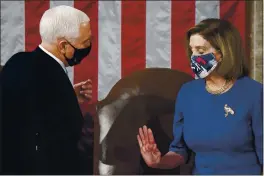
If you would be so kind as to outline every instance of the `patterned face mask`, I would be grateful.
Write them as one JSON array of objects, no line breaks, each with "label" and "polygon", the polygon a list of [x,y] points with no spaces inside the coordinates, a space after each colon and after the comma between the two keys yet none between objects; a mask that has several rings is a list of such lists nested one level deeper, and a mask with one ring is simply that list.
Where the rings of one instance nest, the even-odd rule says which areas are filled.
[{"label": "patterned face mask", "polygon": [[218,63],[215,58],[214,54],[212,53],[208,53],[210,54],[206,54],[197,56],[192,56],[191,59],[191,67],[195,75],[195,79],[204,78],[210,74],[216,67]]}]

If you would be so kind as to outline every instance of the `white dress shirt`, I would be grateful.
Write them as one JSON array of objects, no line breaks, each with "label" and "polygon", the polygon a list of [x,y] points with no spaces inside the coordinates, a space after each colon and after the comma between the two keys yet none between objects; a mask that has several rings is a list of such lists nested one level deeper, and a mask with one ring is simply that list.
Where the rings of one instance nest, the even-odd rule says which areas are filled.
[{"label": "white dress shirt", "polygon": [[68,73],[64,64],[64,63],[55,56],[40,45],[39,44],[39,48],[40,48],[46,53],[59,63],[66,73],[68,76]]}]

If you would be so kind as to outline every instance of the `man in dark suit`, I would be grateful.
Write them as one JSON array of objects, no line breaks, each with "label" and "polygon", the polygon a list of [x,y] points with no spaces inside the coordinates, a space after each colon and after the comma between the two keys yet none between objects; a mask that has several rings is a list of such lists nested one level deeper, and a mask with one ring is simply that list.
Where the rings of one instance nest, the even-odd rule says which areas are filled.
[{"label": "man in dark suit", "polygon": [[1,117],[2,123],[2,174],[84,174],[83,157],[78,149],[78,143],[80,138],[83,121],[83,117],[78,103],[83,101],[85,97],[90,98],[89,92],[83,90],[90,82],[85,82],[72,86],[67,74],[66,67],[79,64],[89,53],[91,49],[91,30],[89,17],[81,11],[69,6],[58,6],[48,10],[44,13],[40,22],[40,33],[42,42],[33,52],[20,52],[12,56],[2,69],[1,74],[1,97],[2,113]]}]

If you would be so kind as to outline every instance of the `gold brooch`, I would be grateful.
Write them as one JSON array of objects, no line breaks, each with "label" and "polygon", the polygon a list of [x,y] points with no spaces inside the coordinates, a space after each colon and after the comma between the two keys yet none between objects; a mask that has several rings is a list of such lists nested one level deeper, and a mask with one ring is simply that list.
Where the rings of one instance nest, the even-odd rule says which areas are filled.
[{"label": "gold brooch", "polygon": [[234,110],[226,104],[225,103],[224,109],[225,113],[225,117],[227,117],[229,113],[232,115],[234,115]]}]

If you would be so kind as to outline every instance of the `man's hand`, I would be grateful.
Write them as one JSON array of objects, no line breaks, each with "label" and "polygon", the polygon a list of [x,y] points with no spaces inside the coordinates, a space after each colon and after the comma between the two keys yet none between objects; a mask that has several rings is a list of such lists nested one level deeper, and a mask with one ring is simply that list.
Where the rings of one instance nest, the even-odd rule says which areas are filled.
[{"label": "man's hand", "polygon": [[86,100],[90,100],[92,97],[92,82],[89,78],[87,81],[85,81],[78,83],[73,86],[79,103],[81,104],[85,102]]}]

